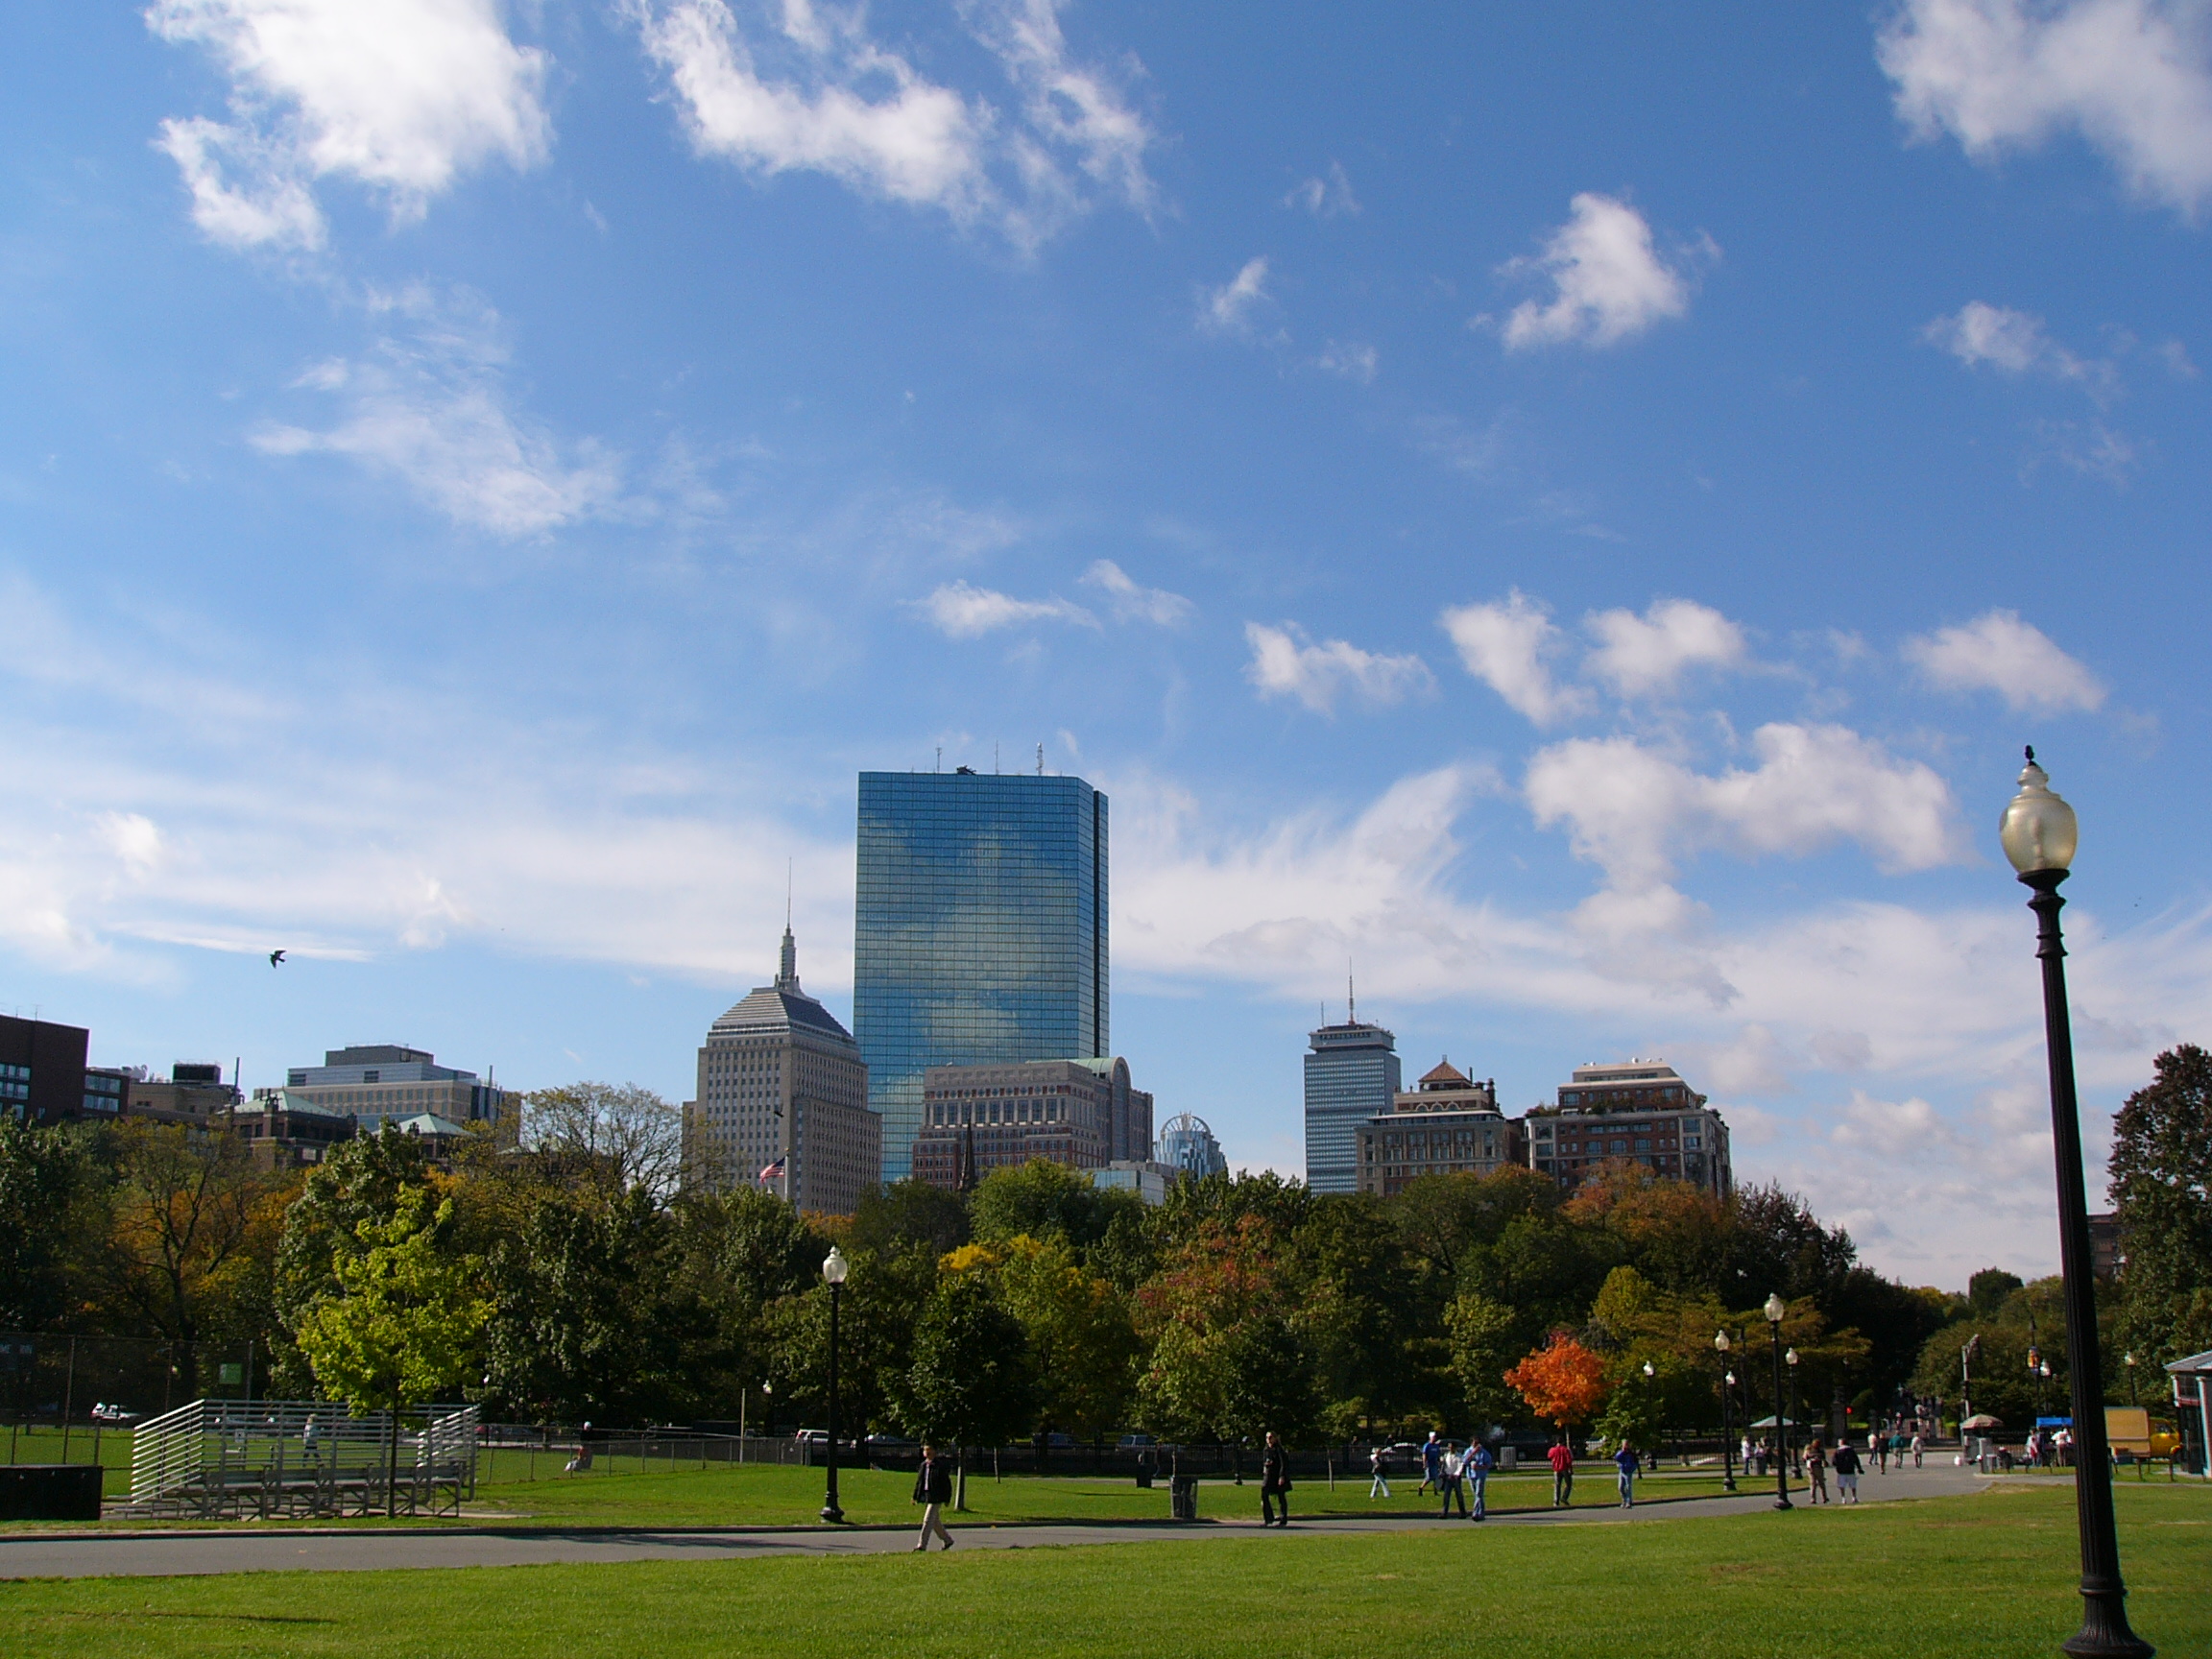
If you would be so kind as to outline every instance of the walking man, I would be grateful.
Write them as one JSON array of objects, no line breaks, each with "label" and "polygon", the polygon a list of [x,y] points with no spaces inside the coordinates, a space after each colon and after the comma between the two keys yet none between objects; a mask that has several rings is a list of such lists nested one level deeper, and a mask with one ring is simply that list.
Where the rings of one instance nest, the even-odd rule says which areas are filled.
[{"label": "walking man", "polygon": [[1811,1489],[1811,1502],[1815,1504],[1829,1502],[1827,1486],[1828,1458],[1822,1439],[1815,1435],[1807,1445],[1805,1458],[1806,1474]]},{"label": "walking man", "polygon": [[1431,1429],[1421,1450],[1421,1455],[1424,1477],[1417,1495],[1429,1493],[1432,1486],[1440,1487],[1440,1465],[1442,1447],[1435,1430]]},{"label": "walking man", "polygon": [[1922,1467],[1925,1444],[1923,1432],[1916,1429],[1911,1439],[1910,1445],[1914,1468],[1918,1470]]},{"label": "walking man", "polygon": [[1486,1519],[1486,1482],[1494,1464],[1494,1457],[1486,1443],[1479,1440],[1471,1445],[1465,1463],[1466,1476],[1472,1496],[1472,1520],[1479,1522]]},{"label": "walking man", "polygon": [[1570,1506],[1574,1476],[1574,1455],[1563,1430],[1560,1438],[1550,1450],[1547,1455],[1554,1476],[1552,1508],[1562,1508]]},{"label": "walking man", "polygon": [[1468,1513],[1462,1483],[1464,1461],[1459,1452],[1447,1443],[1440,1458],[1440,1485],[1442,1496],[1441,1516],[1446,1519],[1451,1516],[1455,1499],[1457,1498],[1460,1515],[1464,1518]]},{"label": "walking man", "polygon": [[1370,1458],[1371,1476],[1370,1500],[1380,1497],[1387,1501],[1391,1496],[1391,1491],[1386,1478],[1384,1451],[1382,1447],[1377,1446],[1371,1449]]},{"label": "walking man", "polygon": [[1641,1466],[1641,1455],[1624,1439],[1613,1456],[1618,1473],[1618,1485],[1621,1507],[1633,1507],[1633,1488],[1637,1474]]},{"label": "walking man", "polygon": [[913,1550],[918,1552],[926,1551],[933,1534],[942,1540],[942,1548],[950,1550],[954,1542],[942,1519],[942,1507],[952,1498],[952,1474],[948,1462],[937,1457],[933,1446],[925,1443],[912,1501],[925,1505],[921,1536]]},{"label": "walking man", "polygon": [[1860,1455],[1848,1438],[1840,1439],[1832,1459],[1837,1479],[1838,1502],[1852,1504],[1859,1503],[1858,1479],[1862,1465]]},{"label": "walking man", "polygon": [[1288,1494],[1292,1486],[1287,1471],[1287,1454],[1275,1431],[1268,1431],[1265,1437],[1261,1484],[1262,1503],[1263,1527],[1271,1525],[1288,1526]]}]

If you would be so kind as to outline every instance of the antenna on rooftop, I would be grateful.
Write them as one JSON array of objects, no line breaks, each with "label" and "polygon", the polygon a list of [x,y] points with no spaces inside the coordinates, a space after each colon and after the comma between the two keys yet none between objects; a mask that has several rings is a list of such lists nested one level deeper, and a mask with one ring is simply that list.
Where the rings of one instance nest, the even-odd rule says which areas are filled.
[{"label": "antenna on rooftop", "polygon": [[935,763],[932,771],[942,772],[942,757],[943,747],[940,743],[935,749]]},{"label": "antenna on rooftop", "polygon": [[1036,747],[1037,762],[1037,775],[1041,777],[1044,775],[1044,746],[1041,741]]},{"label": "antenna on rooftop", "polygon": [[1348,990],[1348,1024],[1357,1024],[1356,1006],[1356,989],[1351,961],[1348,957],[1347,986]]},{"label": "antenna on rooftop", "polygon": [[1000,745],[998,740],[994,741],[994,776],[1000,775]]}]

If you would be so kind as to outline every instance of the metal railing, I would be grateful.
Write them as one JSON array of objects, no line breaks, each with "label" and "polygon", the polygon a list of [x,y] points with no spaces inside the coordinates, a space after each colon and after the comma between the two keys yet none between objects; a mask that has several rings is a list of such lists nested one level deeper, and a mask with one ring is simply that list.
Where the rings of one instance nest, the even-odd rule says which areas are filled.
[{"label": "metal railing", "polygon": [[406,1514],[453,1513],[474,1493],[478,1440],[478,1407],[430,1404],[396,1420],[386,1411],[355,1417],[339,1406],[321,1402],[202,1399],[138,1426],[133,1432],[130,1500],[121,1512],[139,1516],[271,1517],[326,1516],[403,1510]]}]

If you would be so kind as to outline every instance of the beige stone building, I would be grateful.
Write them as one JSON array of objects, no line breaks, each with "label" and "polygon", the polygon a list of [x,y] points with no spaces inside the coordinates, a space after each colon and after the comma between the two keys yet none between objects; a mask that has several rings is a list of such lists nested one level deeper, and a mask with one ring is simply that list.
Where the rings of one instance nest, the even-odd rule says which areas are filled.
[{"label": "beige stone building", "polygon": [[685,1105],[687,1181],[716,1188],[757,1182],[803,1209],[841,1216],[853,1213],[861,1196],[880,1182],[882,1120],[868,1106],[868,1071],[853,1035],[817,1000],[803,992],[797,973],[795,938],[787,927],[775,983],[755,990],[713,1022],[698,1054],[696,1097]]}]

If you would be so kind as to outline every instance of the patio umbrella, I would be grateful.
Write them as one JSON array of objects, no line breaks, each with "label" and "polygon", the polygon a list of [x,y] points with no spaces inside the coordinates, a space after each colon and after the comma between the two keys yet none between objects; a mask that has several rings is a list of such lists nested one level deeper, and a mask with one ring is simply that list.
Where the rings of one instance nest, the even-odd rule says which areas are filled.
[{"label": "patio umbrella", "polygon": [[[1755,1429],[1775,1428],[1778,1420],[1772,1415],[1752,1422],[1749,1427]],[[1802,1427],[1795,1419],[1784,1418],[1779,1421],[1789,1427]]]},{"label": "patio umbrella", "polygon": [[1983,1430],[2003,1428],[2002,1420],[1993,1415],[1985,1413],[1977,1413],[1963,1421],[1960,1425],[1961,1430]]}]

